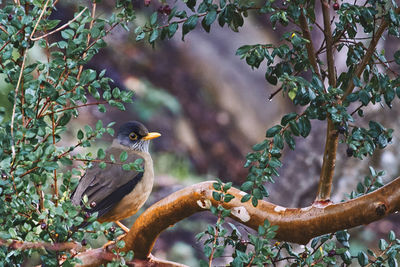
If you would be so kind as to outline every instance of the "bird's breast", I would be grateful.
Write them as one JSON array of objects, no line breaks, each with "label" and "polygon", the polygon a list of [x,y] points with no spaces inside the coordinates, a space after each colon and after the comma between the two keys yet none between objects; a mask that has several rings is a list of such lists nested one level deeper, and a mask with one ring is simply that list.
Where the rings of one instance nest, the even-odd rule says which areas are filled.
[{"label": "bird's breast", "polygon": [[136,213],[144,204],[148,198],[152,190],[154,179],[153,163],[151,158],[148,153],[140,153],[144,160],[144,169],[145,171],[141,180],[134,188],[134,189],[117,203],[115,207],[98,219],[99,222],[104,222],[121,220],[129,217]]}]

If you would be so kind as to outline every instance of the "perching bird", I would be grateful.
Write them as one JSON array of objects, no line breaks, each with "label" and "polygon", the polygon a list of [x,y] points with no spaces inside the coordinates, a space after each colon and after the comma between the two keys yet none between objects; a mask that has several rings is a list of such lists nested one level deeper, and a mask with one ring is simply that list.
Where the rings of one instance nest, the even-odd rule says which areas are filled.
[{"label": "perching bird", "polygon": [[125,123],[121,126],[116,137],[113,141],[112,145],[106,150],[106,155],[114,154],[115,158],[119,158],[121,152],[126,151],[128,155],[127,160],[123,164],[133,162],[138,159],[143,159],[142,166],[144,170],[143,172],[133,170],[127,171],[122,169],[122,163],[117,161],[117,164],[107,164],[104,169],[100,168],[98,162],[94,163],[93,168],[89,169],[80,180],[77,187],[70,197],[74,205],[82,205],[82,200],[85,194],[91,207],[88,211],[91,213],[98,212],[98,222],[109,222],[114,221],[126,231],[129,230],[118,221],[130,217],[138,211],[148,198],[152,189],[154,179],[153,162],[148,150],[150,140],[162,135],[156,132],[149,132],[145,126],[139,122],[135,121]]}]

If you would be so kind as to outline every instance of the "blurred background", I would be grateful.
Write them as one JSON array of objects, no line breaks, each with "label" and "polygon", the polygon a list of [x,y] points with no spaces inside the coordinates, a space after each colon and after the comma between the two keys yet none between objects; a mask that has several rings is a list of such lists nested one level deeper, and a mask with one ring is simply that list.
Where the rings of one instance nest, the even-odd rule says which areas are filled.
[{"label": "blurred background", "polygon": [[[74,143],[77,129],[86,124],[94,126],[100,118],[105,124],[116,121],[115,130],[124,122],[131,120],[141,120],[150,130],[162,133],[162,137],[153,141],[151,147],[156,173],[155,187],[143,210],[160,199],[186,186],[218,177],[223,181],[232,181],[237,186],[245,181],[247,170],[243,167],[246,154],[251,151],[251,147],[264,139],[266,130],[280,121],[282,115],[289,112],[302,112],[280,93],[269,101],[270,95],[279,89],[268,84],[264,77],[265,65],[254,71],[234,53],[243,44],[279,43],[279,35],[288,29],[278,28],[274,33],[267,16],[251,14],[237,34],[228,29],[213,25],[209,35],[200,28],[188,34],[182,42],[179,32],[172,40],[160,42],[153,48],[144,42],[136,43],[133,31],[127,32],[121,28],[116,28],[106,39],[108,46],[95,56],[87,67],[99,71],[106,69],[106,73],[120,89],[135,91],[135,101],[123,112],[109,107],[107,113],[100,113],[95,106],[86,107],[85,111],[81,110],[79,118],[74,120],[64,141]],[[287,207],[303,207],[312,204],[316,193],[325,140],[325,122],[312,121],[312,133],[306,141],[298,137],[295,152],[285,148],[279,177],[274,184],[267,185],[270,195],[268,201]],[[346,156],[346,145],[339,145],[333,199],[336,203],[346,197],[369,172],[368,166],[386,170],[385,183],[399,175],[399,146],[400,110],[396,101],[393,108],[374,106],[367,112],[365,120],[373,119],[380,122],[386,127],[395,129],[393,143],[384,151],[378,150],[373,157],[360,161]],[[153,250],[153,255],[197,267],[199,259],[204,258],[201,243],[195,240],[195,235],[205,229],[206,225],[215,223],[216,218],[207,213],[200,213],[180,222],[161,234]],[[391,229],[399,233],[399,215],[392,215],[385,219],[362,228],[352,229],[354,247],[377,246],[377,241]],[[57,12],[53,13],[53,19],[60,19],[62,24],[70,20],[77,9],[77,1],[60,1]],[[136,25],[143,25],[152,12],[156,11],[162,4],[153,0],[147,8],[142,1],[133,1],[137,9]],[[98,7],[97,15],[102,18],[114,6],[114,1],[103,1]],[[387,37],[382,48],[389,54],[400,48],[400,44]],[[6,88],[0,91],[0,106],[9,107]],[[40,59],[44,54],[38,47],[29,57]],[[106,147],[111,140],[111,136],[105,136],[99,146]],[[138,214],[122,223],[131,226]],[[338,55],[337,62],[345,66],[344,55]],[[321,38],[314,30],[318,45]],[[103,240],[91,241],[101,246]],[[166,16],[161,14],[162,20],[167,21]],[[239,227],[245,234],[248,229]]]}]

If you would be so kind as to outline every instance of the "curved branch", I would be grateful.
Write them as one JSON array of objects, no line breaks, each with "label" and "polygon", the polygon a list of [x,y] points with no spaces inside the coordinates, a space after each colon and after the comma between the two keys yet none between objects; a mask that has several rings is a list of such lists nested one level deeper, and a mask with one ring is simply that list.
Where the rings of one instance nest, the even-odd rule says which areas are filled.
[{"label": "curved branch", "polygon": [[82,245],[78,243],[74,242],[56,243],[36,242],[32,242],[16,240],[6,240],[0,239],[0,246],[4,246],[8,247],[8,249],[18,250],[35,249],[43,249],[55,251],[67,251],[69,250],[82,251],[83,249]]},{"label": "curved branch", "polygon": [[[224,207],[231,210],[231,218],[256,230],[267,218],[272,225],[279,225],[275,239],[304,244],[312,238],[320,235],[369,223],[380,219],[391,213],[400,210],[400,177],[383,187],[373,192],[353,200],[321,207],[315,205],[304,208],[286,208],[261,200],[256,208],[250,202],[241,203],[241,198],[245,193],[233,187],[228,192],[236,197],[228,203],[224,203]],[[212,194],[214,190],[212,180],[190,186],[174,193],[154,204],[138,217],[130,231],[123,239],[126,245],[123,250],[133,250],[135,254],[135,259],[147,259],[159,234],[166,229],[183,219],[195,213],[207,210],[213,205],[220,204],[212,198]],[[101,257],[89,257],[87,253],[96,253],[92,251],[83,253],[77,256],[84,262],[84,266],[92,266],[94,260]],[[116,248],[112,245],[105,249],[97,249],[97,253],[103,253]],[[91,259],[91,263],[86,265],[84,259]]]}]

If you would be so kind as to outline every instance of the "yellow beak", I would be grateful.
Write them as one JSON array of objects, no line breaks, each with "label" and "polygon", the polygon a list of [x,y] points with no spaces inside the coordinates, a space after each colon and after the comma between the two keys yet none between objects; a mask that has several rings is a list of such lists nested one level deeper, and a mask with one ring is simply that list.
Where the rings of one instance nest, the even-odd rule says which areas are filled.
[{"label": "yellow beak", "polygon": [[142,137],[142,140],[149,140],[157,138],[161,136],[161,134],[157,132],[151,132],[146,135],[147,136]]}]

